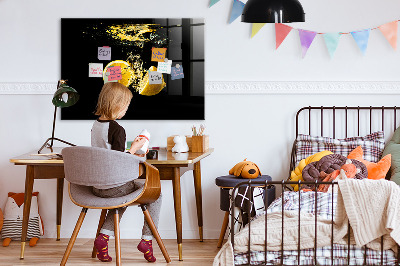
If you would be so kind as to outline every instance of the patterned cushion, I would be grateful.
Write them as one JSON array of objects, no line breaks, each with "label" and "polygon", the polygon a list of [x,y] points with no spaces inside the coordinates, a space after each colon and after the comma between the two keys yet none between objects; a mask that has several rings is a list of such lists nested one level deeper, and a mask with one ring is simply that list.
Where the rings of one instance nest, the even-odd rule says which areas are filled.
[{"label": "patterned cushion", "polygon": [[361,146],[364,151],[364,159],[368,161],[374,162],[378,162],[380,160],[384,147],[384,135],[383,131],[379,131],[370,134],[363,137],[354,137],[342,139],[335,139],[327,137],[312,136],[308,135],[299,134],[296,140],[295,155],[295,164],[297,165],[303,159],[309,156],[321,151],[326,150],[332,151],[333,153],[340,154],[347,157],[350,152],[358,146]]}]

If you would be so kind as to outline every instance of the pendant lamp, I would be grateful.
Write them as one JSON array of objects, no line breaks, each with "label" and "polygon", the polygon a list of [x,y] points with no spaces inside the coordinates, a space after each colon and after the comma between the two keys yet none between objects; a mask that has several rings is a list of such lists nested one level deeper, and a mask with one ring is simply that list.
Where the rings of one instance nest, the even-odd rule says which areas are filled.
[{"label": "pendant lamp", "polygon": [[[52,102],[55,107],[54,113],[53,124],[52,135],[50,139],[49,137],[38,151],[39,155],[40,153],[45,147],[49,148],[53,153],[53,141],[56,140],[69,145],[71,146],[75,146],[75,145],[66,141],[54,137],[57,107],[63,108],[64,107],[68,107],[73,105],[78,101],[79,97],[79,95],[77,91],[71,87],[70,87],[66,84],[66,80],[59,80],[57,85],[57,89],[53,96],[52,101]],[[50,145],[49,141],[51,141]]]},{"label": "pendant lamp", "polygon": [[242,14],[241,22],[252,23],[282,23],[301,22],[305,22],[305,16],[303,8],[301,4],[298,0],[248,0],[244,7]]}]

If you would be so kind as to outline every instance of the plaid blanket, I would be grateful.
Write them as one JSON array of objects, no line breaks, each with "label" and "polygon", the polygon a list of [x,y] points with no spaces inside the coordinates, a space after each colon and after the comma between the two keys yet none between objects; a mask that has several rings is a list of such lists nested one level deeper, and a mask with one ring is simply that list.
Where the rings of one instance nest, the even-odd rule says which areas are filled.
[{"label": "plaid blanket", "polygon": [[[383,265],[395,265],[396,259],[394,252],[391,250],[386,250],[382,253],[383,257],[381,258],[381,252],[362,247],[358,247],[354,245],[350,245],[350,257],[348,251],[348,245],[333,244],[333,255],[334,259],[332,264],[332,247],[328,246],[316,249],[317,265],[346,265],[349,256],[350,261],[349,265],[362,265],[365,263],[368,265],[381,265],[381,260],[383,258]],[[284,210],[299,210],[302,212],[312,213],[327,219],[332,219],[332,212],[335,216],[336,200],[336,194],[317,192],[317,196],[314,191],[306,192],[294,192],[291,191],[283,193],[285,194],[277,199],[268,207],[267,214],[282,211],[282,204]],[[298,265],[298,259],[300,259],[300,265],[314,265],[314,249],[306,249],[300,251],[300,257],[296,250],[288,251],[284,251],[283,256],[283,265]],[[267,258],[267,265],[281,265],[281,251],[267,251],[267,253],[263,252],[250,252],[250,265],[256,265],[262,263],[264,266],[266,254]],[[235,265],[241,265],[248,264],[248,253],[235,254]],[[265,214],[265,212],[253,218],[253,220]],[[366,253],[366,258],[363,257]]]}]

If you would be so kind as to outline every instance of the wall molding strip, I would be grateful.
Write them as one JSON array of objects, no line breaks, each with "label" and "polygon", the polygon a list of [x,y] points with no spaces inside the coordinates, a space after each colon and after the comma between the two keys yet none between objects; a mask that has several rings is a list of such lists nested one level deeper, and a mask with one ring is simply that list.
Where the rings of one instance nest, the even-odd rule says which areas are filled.
[{"label": "wall molding strip", "polygon": [[[255,82],[237,81],[210,81],[205,83],[205,93],[208,94],[400,94],[400,81],[270,81],[259,81]],[[22,94],[54,94],[57,83],[39,83],[0,83],[0,93],[5,95]]]}]

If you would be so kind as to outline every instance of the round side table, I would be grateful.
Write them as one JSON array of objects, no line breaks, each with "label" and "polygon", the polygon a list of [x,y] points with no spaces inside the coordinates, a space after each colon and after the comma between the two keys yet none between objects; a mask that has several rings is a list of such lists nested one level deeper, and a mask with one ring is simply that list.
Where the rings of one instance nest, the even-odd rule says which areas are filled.
[{"label": "round side table", "polygon": [[[220,187],[220,209],[225,212],[224,220],[223,221],[219,239],[217,246],[219,248],[221,247],[223,242],[226,231],[228,225],[230,212],[230,190],[240,183],[245,182],[250,180],[253,181],[261,181],[265,182],[266,180],[273,181],[271,177],[267,175],[262,175],[254,179],[247,179],[239,177],[232,175],[225,176],[216,177],[215,181],[216,185]],[[271,186],[268,190],[268,196],[267,206],[274,201],[275,197],[275,187]]]}]

